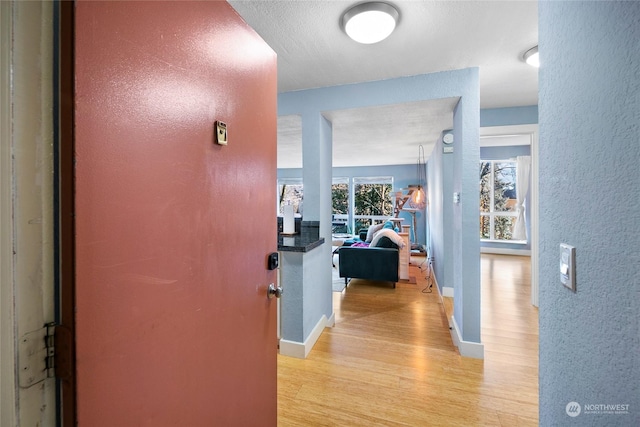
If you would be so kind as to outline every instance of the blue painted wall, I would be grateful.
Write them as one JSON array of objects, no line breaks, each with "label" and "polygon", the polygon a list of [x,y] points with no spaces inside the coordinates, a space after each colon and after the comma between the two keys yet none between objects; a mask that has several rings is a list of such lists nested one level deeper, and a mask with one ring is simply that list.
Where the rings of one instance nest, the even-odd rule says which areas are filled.
[{"label": "blue painted wall", "polygon": [[327,318],[331,318],[332,312],[322,313],[318,316],[316,306],[319,301],[323,301],[327,295],[332,296],[331,281],[314,281],[322,272],[322,261],[327,259],[320,247],[305,253],[284,251],[280,253],[281,283],[284,292],[281,301],[281,337],[286,340],[303,344],[308,338],[324,314]]},{"label": "blue painted wall", "polygon": [[532,106],[512,107],[504,108],[482,109],[480,113],[480,127],[505,126],[531,124],[538,124],[538,106],[534,105]]},{"label": "blue painted wall", "polygon": [[[459,202],[453,204],[452,219],[453,243],[451,257],[453,261],[454,315],[456,323],[461,335],[461,340],[473,343],[481,343],[481,314],[479,305],[481,292],[480,281],[480,242],[478,237],[479,223],[479,195],[478,184],[479,146],[480,108],[479,110],[479,96],[471,99],[467,103],[459,102],[454,110],[453,131],[454,136],[453,169],[453,192],[459,195]],[[477,72],[474,77],[477,82],[479,77]]]},{"label": "blue painted wall", "polygon": [[[429,201],[428,224],[429,232],[428,254],[432,259],[432,265],[437,284],[442,294],[442,287],[453,288],[453,260],[450,255],[453,251],[453,233],[452,229],[453,207],[452,199],[453,191],[453,155],[449,153],[444,153],[442,139],[440,138],[430,155],[427,164],[427,183]],[[455,140],[452,145],[455,149],[456,145]]]},{"label": "blue painted wall", "polygon": [[[539,2],[539,42],[542,66],[539,73],[540,159],[539,191],[540,195],[540,426],[640,426],[640,201],[638,189],[640,184],[640,2]],[[559,245],[561,241],[576,246],[576,293],[560,285],[559,278]],[[623,405],[629,413],[617,414],[589,413],[599,405]],[[571,401],[580,404],[581,412],[577,417],[567,416],[566,407]]]}]

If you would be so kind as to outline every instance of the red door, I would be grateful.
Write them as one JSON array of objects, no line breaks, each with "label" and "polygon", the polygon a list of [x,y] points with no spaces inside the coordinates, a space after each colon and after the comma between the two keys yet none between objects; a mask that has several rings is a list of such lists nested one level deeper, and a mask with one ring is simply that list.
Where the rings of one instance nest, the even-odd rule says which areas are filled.
[{"label": "red door", "polygon": [[[267,298],[267,285],[276,281],[275,272],[267,270],[267,255],[277,250],[275,213],[277,93],[275,54],[226,2],[142,1],[138,2],[78,1],[75,14],[75,83],[76,351],[77,417],[80,427],[119,426],[276,426],[276,302]],[[214,144],[214,123],[218,120],[227,123],[228,146]]]}]

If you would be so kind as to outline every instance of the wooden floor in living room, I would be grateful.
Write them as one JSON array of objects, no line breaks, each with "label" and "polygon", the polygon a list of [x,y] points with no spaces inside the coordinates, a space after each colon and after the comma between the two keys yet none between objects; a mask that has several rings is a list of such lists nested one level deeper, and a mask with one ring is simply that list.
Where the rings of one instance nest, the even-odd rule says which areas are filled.
[{"label": "wooden floor in living room", "polygon": [[400,281],[394,290],[390,284],[353,279],[344,292],[334,292],[335,328],[326,328],[306,360],[278,355],[278,426],[536,426],[538,422],[538,310],[530,304],[530,261],[528,257],[482,254],[482,338],[485,348],[485,360],[461,357],[451,341],[445,307],[434,286],[430,288],[429,273],[424,257],[413,257],[409,275],[417,277],[416,284]]}]

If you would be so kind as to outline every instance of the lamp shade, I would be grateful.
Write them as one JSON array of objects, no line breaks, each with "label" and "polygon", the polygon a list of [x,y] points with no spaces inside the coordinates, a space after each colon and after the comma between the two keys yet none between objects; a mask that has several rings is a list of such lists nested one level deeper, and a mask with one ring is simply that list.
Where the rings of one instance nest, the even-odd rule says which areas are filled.
[{"label": "lamp shade", "polygon": [[426,206],[426,194],[422,186],[421,185],[411,193],[410,206],[415,209],[423,210]]},{"label": "lamp shade", "polygon": [[409,186],[411,192],[410,193],[409,205],[415,209],[422,210],[426,208],[427,203],[427,199],[423,184],[426,180],[426,163],[424,155],[424,149],[422,145],[419,145],[419,153],[417,165],[417,170],[418,184]]},{"label": "lamp shade", "polygon": [[347,35],[357,42],[364,44],[371,44],[379,42],[387,38],[395,29],[399,16],[399,11],[387,3],[379,2],[370,2],[357,5],[345,12],[342,18],[342,26]]}]

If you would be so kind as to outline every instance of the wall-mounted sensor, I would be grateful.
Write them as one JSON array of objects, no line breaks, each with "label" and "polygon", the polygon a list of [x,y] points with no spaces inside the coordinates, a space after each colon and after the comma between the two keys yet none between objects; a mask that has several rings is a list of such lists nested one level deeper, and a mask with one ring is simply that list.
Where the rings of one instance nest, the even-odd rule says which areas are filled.
[{"label": "wall-mounted sensor", "polygon": [[279,262],[279,257],[277,252],[274,252],[268,255],[268,269],[271,270],[278,268]]},{"label": "wall-mounted sensor", "polygon": [[220,121],[216,121],[215,131],[216,143],[220,145],[227,145],[228,142],[227,127],[226,123]]}]

